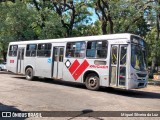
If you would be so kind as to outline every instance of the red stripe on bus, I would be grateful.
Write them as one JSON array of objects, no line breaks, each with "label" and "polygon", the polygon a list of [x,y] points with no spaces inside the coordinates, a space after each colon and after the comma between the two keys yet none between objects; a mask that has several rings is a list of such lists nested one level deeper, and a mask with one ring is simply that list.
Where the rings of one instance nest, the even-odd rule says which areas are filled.
[{"label": "red stripe on bus", "polygon": [[83,62],[74,73],[73,76],[73,77],[76,81],[79,77],[85,70],[89,65],[89,64],[85,59]]},{"label": "red stripe on bus", "polygon": [[69,68],[70,73],[72,74],[77,68],[80,64],[78,61],[79,60],[75,60],[71,66]]}]

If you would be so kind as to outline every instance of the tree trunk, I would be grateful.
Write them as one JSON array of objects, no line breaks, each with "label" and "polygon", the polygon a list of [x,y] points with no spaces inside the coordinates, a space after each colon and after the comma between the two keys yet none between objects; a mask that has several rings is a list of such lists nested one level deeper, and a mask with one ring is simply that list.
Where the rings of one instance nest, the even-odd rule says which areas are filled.
[{"label": "tree trunk", "polygon": [[[158,10],[157,11],[157,15],[156,22],[157,30],[156,41],[159,41],[160,39],[160,32],[159,34],[160,30],[160,24],[159,26],[160,22],[160,14]],[[155,70],[157,59],[157,52],[153,57],[152,62],[151,71],[150,72],[150,76],[153,76],[153,73],[156,72]],[[156,0],[157,4],[158,7],[160,3],[160,1]],[[157,45],[156,48],[154,49],[157,49]],[[158,65],[157,66],[158,68]]]},{"label": "tree trunk", "polygon": [[2,50],[3,59],[6,63],[6,58],[7,52],[3,51]]},{"label": "tree trunk", "polygon": [[101,25],[103,35],[107,34],[107,30],[106,29],[107,25],[107,21],[102,20],[102,27]]},{"label": "tree trunk", "polygon": [[110,30],[110,34],[113,34],[113,22],[110,16],[109,17]]},{"label": "tree trunk", "polygon": [[156,55],[155,55],[152,60],[152,67],[151,65],[150,75],[148,76],[153,76],[153,74],[155,71],[156,59],[157,61]]}]

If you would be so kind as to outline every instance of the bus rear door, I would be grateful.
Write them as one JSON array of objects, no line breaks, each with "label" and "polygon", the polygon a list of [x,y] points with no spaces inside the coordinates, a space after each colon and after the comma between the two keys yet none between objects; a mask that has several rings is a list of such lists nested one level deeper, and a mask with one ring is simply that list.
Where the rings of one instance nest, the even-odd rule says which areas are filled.
[{"label": "bus rear door", "polygon": [[111,45],[111,49],[110,62],[110,86],[113,86],[126,87],[127,83],[126,85],[127,82],[126,75],[127,70],[126,72],[127,66],[127,45]]}]

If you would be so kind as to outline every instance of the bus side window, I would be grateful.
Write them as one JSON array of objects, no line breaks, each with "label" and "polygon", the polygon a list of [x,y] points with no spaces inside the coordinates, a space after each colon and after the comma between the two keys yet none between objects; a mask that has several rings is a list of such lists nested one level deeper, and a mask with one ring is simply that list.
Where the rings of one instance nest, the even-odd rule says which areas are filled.
[{"label": "bus side window", "polygon": [[96,54],[96,50],[95,52],[96,48],[96,41],[91,42],[93,41],[89,41],[87,44],[87,51],[86,56],[91,58],[95,58]]},{"label": "bus side window", "polygon": [[97,42],[97,58],[106,58],[107,56],[107,52],[108,46],[107,41],[99,41],[101,42]]},{"label": "bus side window", "polygon": [[29,57],[35,57],[36,55],[37,44],[28,44],[26,48],[26,56]]},{"label": "bus side window", "polygon": [[69,58],[74,58],[72,57],[77,58],[84,58],[85,56],[86,43],[83,41],[79,41],[81,42],[68,42],[67,44],[66,53],[66,57]]},{"label": "bus side window", "polygon": [[51,45],[52,47],[51,43],[45,43],[41,44],[38,44],[37,55],[37,56],[42,57],[50,57],[51,55]]},{"label": "bus side window", "polygon": [[9,56],[13,56],[16,57],[17,56],[18,46],[19,45],[11,45],[9,49]]},{"label": "bus side window", "polygon": [[87,43],[87,47],[86,56],[90,58],[106,58],[107,56],[107,54],[108,44],[106,40],[102,41],[90,41]]}]

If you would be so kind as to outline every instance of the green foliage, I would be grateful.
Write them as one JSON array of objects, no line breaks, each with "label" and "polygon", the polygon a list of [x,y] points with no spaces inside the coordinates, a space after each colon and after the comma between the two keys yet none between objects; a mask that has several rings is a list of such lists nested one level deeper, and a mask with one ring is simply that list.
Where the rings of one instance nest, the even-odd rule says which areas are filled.
[{"label": "green foliage", "polygon": [[54,11],[58,14],[61,19],[61,22],[67,33],[67,37],[72,36],[73,36],[72,33],[73,31],[72,30],[78,26],[84,24],[86,20],[87,23],[90,20],[89,15],[90,17],[91,13],[88,9],[88,2],[85,0],[80,0],[76,1],[72,0],[51,0],[53,5]]},{"label": "green foliage", "polygon": [[114,33],[120,33],[127,32],[140,35],[141,36],[145,36],[149,30],[149,27],[145,18],[144,13],[146,12],[147,8],[149,5],[144,1],[140,1],[126,0],[128,1],[121,0],[117,1],[113,0],[111,1],[110,2],[110,10],[112,17],[112,18],[114,25]]},{"label": "green foliage", "polygon": [[[30,2],[16,0],[16,2],[14,3],[10,1],[2,2],[0,2],[0,27],[0,50],[2,54],[6,54],[7,49],[8,45],[9,42],[14,41],[30,40],[39,39],[44,39],[62,37],[64,36],[65,32],[62,27],[62,25],[58,16],[53,10],[49,9],[51,7],[42,7],[40,8],[44,8],[37,11],[36,6],[32,5],[34,4]],[[40,0],[39,3],[40,4],[41,4]]]},{"label": "green foliage", "polygon": [[[37,15],[36,20],[31,24],[33,25],[31,25],[39,40],[40,39],[51,39],[55,38],[64,37],[65,35],[65,30],[64,30],[60,21],[60,19],[58,15],[49,9],[47,8],[44,9],[39,11],[37,11]],[[42,17],[43,14],[43,17],[46,19],[44,20],[40,17]],[[42,25],[43,24],[45,25]]]},{"label": "green foliage", "polygon": [[[8,43],[12,41],[28,40],[43,39],[49,39],[62,37],[77,36],[83,36],[104,34],[113,33],[122,33],[127,32],[136,34],[142,36],[147,41],[149,50],[149,63],[152,63],[152,58],[156,56],[159,60],[160,52],[160,47],[159,28],[158,23],[160,23],[160,4],[158,0],[155,1],[141,0],[94,0],[90,1],[86,0],[49,0],[13,0],[13,2],[6,0],[2,0],[6,2],[0,2],[0,48],[0,52],[4,55],[6,54]],[[92,23],[92,15],[96,14],[97,18]]]},{"label": "green foliage", "polygon": [[[150,66],[152,63],[152,59],[155,55],[157,59],[158,60],[159,58],[160,60],[160,46],[159,48],[160,44],[160,39],[157,40],[156,38],[157,38],[156,32],[157,33],[156,27],[155,27],[150,30],[152,31],[149,31],[145,37],[146,42],[147,40],[148,46],[148,61]],[[158,61],[157,62],[157,64],[160,64],[160,61]]]},{"label": "green foliage", "polygon": [[101,26],[99,25],[101,25],[99,21],[97,21],[93,24],[84,25],[80,25],[75,29],[73,29],[73,36],[89,36],[102,34],[101,31]]}]

